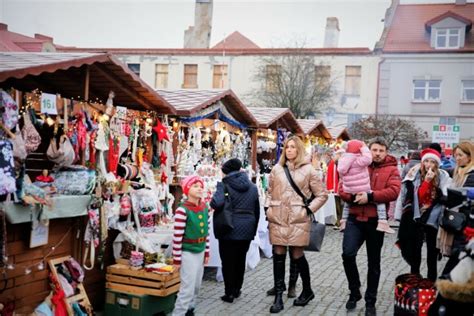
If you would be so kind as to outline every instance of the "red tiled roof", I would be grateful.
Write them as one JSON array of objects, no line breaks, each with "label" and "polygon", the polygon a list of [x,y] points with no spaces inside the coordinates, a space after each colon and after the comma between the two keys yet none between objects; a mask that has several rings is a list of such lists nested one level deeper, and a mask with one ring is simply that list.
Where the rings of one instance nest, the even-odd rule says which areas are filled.
[{"label": "red tiled roof", "polygon": [[261,48],[249,39],[237,31],[235,31],[224,39],[212,47],[212,49],[258,49]]},{"label": "red tiled roof", "polygon": [[323,137],[329,140],[333,138],[329,131],[321,120],[311,119],[297,119],[298,124],[301,126],[303,130],[305,135],[313,135]]},{"label": "red tiled roof", "polygon": [[300,134],[304,134],[303,130],[289,108],[269,107],[248,107],[249,110],[256,119],[260,128],[271,128],[276,123],[280,127],[284,127],[288,130],[294,133]]},{"label": "red tiled roof", "polygon": [[[425,25],[438,19],[449,12],[470,21],[474,20],[474,3],[469,3],[465,5],[445,4],[400,5],[397,6],[393,20],[389,28],[388,34],[382,51],[388,53],[433,52],[441,52],[430,46],[430,33],[426,30]],[[474,52],[474,35],[472,31],[466,34],[465,46],[463,48],[450,50],[443,49],[442,52]]]},{"label": "red tiled roof", "polygon": [[257,121],[247,108],[235,94],[232,90],[222,90],[218,89],[210,90],[200,90],[190,89],[170,90],[158,89],[157,92],[161,96],[171,105],[175,108],[178,115],[185,116],[190,116],[201,110],[202,110],[220,101],[225,105],[227,110],[239,121],[251,127],[257,127]]},{"label": "red tiled roof", "polygon": [[30,37],[17,33],[9,31],[7,24],[0,23],[0,51],[25,52],[41,52],[43,49],[43,44],[46,42],[52,42],[52,38],[47,38],[43,36],[38,34],[37,38]]},{"label": "red tiled roof", "polygon": [[469,26],[472,25],[472,21],[462,16],[451,11],[449,11],[436,17],[427,22],[426,21],[426,26],[427,26],[431,27],[432,25],[437,23],[449,17],[453,18],[464,23]]},{"label": "red tiled roof", "polygon": [[371,55],[371,50],[365,47],[343,48],[259,48],[231,49],[209,49],[179,48],[171,49],[165,48],[161,49],[147,48],[87,48],[65,47],[60,47],[56,46],[57,51],[66,52],[73,52],[110,53],[116,55],[156,55],[207,56],[222,56],[223,53],[234,56],[245,55],[285,55],[299,53],[319,55]]},{"label": "red tiled roof", "polygon": [[114,102],[118,105],[128,106],[132,108],[153,110],[165,114],[176,113],[175,109],[125,65],[109,54],[72,53],[46,53],[24,52],[0,52],[0,87],[5,88],[13,87],[22,91],[31,91],[38,88],[45,92],[52,93],[58,93],[67,98],[76,98],[85,94],[83,86],[86,69],[89,68],[89,100],[96,99],[105,103],[110,89],[115,92]]}]

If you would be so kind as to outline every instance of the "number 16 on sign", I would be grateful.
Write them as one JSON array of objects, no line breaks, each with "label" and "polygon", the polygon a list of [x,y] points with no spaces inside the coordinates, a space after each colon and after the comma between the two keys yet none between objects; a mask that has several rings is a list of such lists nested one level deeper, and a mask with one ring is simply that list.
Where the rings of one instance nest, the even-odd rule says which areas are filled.
[{"label": "number 16 on sign", "polygon": [[56,99],[56,95],[52,94],[42,93],[41,98],[41,113],[51,114],[53,115],[57,115]]}]

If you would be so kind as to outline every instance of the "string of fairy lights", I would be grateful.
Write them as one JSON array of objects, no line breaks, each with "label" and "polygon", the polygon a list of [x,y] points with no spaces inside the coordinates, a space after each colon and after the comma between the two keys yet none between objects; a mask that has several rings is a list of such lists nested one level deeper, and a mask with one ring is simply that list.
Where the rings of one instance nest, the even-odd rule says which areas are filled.
[{"label": "string of fairy lights", "polygon": [[61,245],[67,237],[73,228],[71,226],[58,242],[54,246],[50,247],[50,250],[38,261],[34,263],[26,265],[16,265],[12,263],[8,263],[9,259],[7,255],[2,259],[8,264],[3,268],[5,273],[7,269],[11,271],[16,270],[20,268],[24,268],[24,275],[28,275],[32,273],[35,266],[39,272],[45,269],[45,263],[47,259],[55,253],[55,252]]}]

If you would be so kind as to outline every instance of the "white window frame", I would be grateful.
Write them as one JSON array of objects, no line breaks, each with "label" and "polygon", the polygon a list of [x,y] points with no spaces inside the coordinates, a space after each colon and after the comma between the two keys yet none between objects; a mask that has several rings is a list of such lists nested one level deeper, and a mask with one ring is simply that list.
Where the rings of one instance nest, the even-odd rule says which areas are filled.
[{"label": "white window frame", "polygon": [[463,79],[465,80],[461,80],[461,102],[464,103],[474,103],[474,99],[470,100],[469,99],[465,99],[465,90],[474,90],[474,87],[467,87],[467,89],[464,85],[466,81],[470,81],[474,83],[474,79]]},{"label": "white window frame", "polygon": [[[412,102],[415,103],[440,103],[441,101],[441,83],[442,81],[438,79],[414,79],[412,82],[413,86],[412,97]],[[429,99],[429,89],[434,90],[436,89],[439,90],[439,98],[437,99]],[[415,91],[421,89],[425,90],[424,91],[424,99],[416,99],[415,96]],[[425,81],[424,88],[415,87],[415,81]],[[439,81],[440,83],[439,87],[430,87],[430,81]]]},{"label": "white window frame", "polygon": [[[460,48],[461,40],[461,29],[459,28],[436,28],[435,31],[435,48],[438,49],[455,49]],[[449,44],[450,40],[449,42],[451,36],[457,36],[457,41],[455,46],[450,46]],[[438,46],[438,38],[441,37],[445,37],[445,41],[446,45],[444,46]],[[451,32],[455,32],[458,34],[451,34]],[[440,34],[440,32],[445,32],[445,34]]]}]

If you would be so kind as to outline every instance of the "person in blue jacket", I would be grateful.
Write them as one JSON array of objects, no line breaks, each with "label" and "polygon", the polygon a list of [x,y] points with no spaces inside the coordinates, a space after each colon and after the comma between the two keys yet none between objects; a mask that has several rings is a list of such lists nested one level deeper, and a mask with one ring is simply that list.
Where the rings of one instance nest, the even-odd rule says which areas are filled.
[{"label": "person in blue jacket", "polygon": [[233,229],[225,235],[216,237],[219,241],[219,253],[221,258],[223,275],[225,287],[225,295],[220,298],[224,301],[230,303],[241,295],[241,290],[243,283],[246,264],[246,255],[250,245],[256,234],[260,215],[260,206],[257,186],[251,182],[247,174],[241,170],[242,164],[239,159],[234,158],[225,162],[221,168],[224,176],[221,182],[218,183],[210,205],[217,212],[223,211],[225,200],[224,186],[230,197],[232,208],[232,219]]}]

